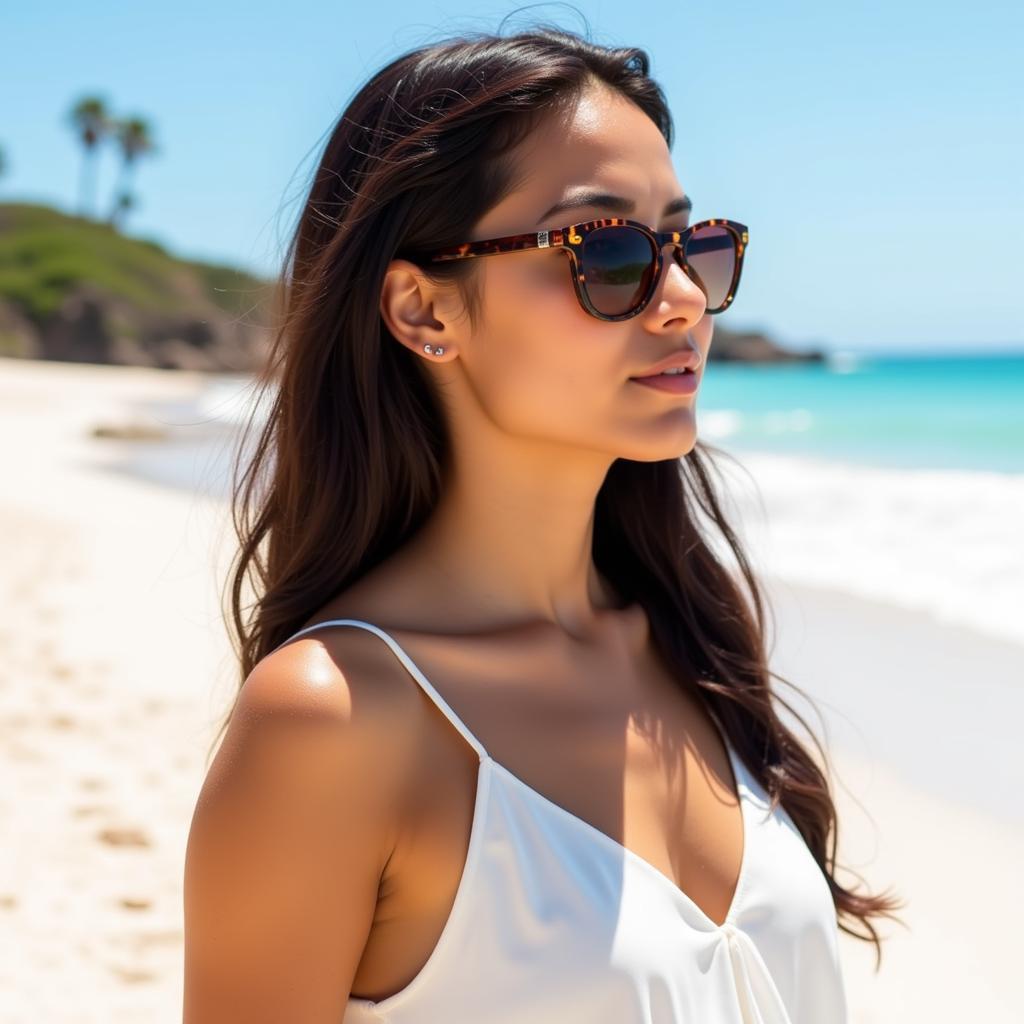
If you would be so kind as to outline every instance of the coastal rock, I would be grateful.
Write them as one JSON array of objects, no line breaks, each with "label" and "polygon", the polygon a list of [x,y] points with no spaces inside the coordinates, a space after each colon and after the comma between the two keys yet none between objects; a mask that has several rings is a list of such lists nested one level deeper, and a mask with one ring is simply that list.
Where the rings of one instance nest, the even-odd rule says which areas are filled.
[{"label": "coastal rock", "polygon": [[750,331],[742,332],[732,331],[716,324],[709,353],[709,361],[731,362],[766,363],[797,362],[821,362],[827,357],[822,349],[814,349],[807,351],[796,351],[784,348],[763,333]]}]

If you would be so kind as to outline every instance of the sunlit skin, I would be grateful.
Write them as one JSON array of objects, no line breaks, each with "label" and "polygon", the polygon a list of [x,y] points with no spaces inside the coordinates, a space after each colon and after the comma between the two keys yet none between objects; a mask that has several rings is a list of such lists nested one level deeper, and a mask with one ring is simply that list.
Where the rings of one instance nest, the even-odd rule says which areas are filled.
[{"label": "sunlit skin", "polygon": [[[621,322],[604,322],[585,313],[574,295],[565,251],[537,250],[472,260],[483,291],[481,322],[474,328],[455,288],[428,279],[415,264],[397,258],[390,263],[381,293],[381,314],[394,337],[424,362],[444,406],[452,437],[452,462],[440,502],[432,518],[395,560],[442,589],[446,610],[467,625],[546,623],[581,641],[597,636],[608,626],[615,600],[594,569],[591,553],[594,502],[610,466],[619,457],[643,462],[678,458],[692,449],[696,439],[696,404],[713,330],[704,295],[666,250],[654,298],[638,316]],[[571,110],[553,114],[528,137],[514,158],[528,173],[520,188],[480,219],[469,240],[563,226],[617,213],[587,205],[538,222],[538,217],[565,194],[583,185],[636,200],[629,217],[661,230],[682,229],[690,222],[686,212],[659,221],[660,210],[685,191],[675,173],[669,149],[655,124],[635,105],[611,89],[593,88]],[[630,381],[675,350],[689,346],[699,352],[698,387],[694,395],[669,394]],[[445,349],[442,356],[426,354],[425,344]]]}]

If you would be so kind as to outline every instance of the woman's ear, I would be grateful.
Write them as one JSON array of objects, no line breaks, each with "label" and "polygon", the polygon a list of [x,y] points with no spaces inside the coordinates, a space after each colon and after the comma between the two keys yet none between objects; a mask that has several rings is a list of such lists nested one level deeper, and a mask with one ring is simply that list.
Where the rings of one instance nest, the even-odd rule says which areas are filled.
[{"label": "woman's ear", "polygon": [[[458,349],[458,333],[455,327],[461,307],[454,287],[430,280],[416,264],[404,259],[396,258],[389,263],[381,290],[380,313],[387,327],[395,339],[415,353],[428,358],[431,362],[446,361],[454,356]],[[443,354],[436,354],[439,348]]]}]

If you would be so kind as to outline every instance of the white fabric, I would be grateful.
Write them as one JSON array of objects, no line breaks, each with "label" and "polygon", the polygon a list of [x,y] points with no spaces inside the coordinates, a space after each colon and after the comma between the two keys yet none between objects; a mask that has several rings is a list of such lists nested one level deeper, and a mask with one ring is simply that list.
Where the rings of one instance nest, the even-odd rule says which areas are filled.
[{"label": "white fabric", "polygon": [[478,753],[479,764],[473,822],[466,861],[452,910],[437,944],[422,970],[401,991],[379,1001],[350,997],[343,1024],[699,1024],[845,1024],[847,1016],[835,909],[826,879],[787,812],[781,806],[769,814],[769,796],[746,767],[723,732],[743,808],[744,850],[738,885],[726,919],[719,927],[663,872],[587,822],[548,799],[493,759],[394,639],[379,627],[353,618],[316,623],[288,639],[331,625],[348,625],[366,628],[385,640],[415,680]]}]

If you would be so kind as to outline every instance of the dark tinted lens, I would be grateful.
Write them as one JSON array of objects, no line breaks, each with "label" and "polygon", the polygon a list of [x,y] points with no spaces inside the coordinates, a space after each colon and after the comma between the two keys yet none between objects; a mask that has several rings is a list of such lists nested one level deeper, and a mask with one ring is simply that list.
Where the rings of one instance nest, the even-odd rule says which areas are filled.
[{"label": "dark tinted lens", "polygon": [[628,312],[639,304],[650,285],[653,270],[654,248],[651,242],[642,232],[623,226],[611,226],[593,231],[585,237],[581,253],[582,284],[592,305],[602,314],[616,316]]},{"label": "dark tinted lens", "polygon": [[685,258],[691,269],[691,276],[706,295],[707,310],[714,310],[723,304],[728,296],[736,265],[736,246],[735,237],[731,231],[722,227],[710,226],[699,229],[691,235],[685,247]]}]

